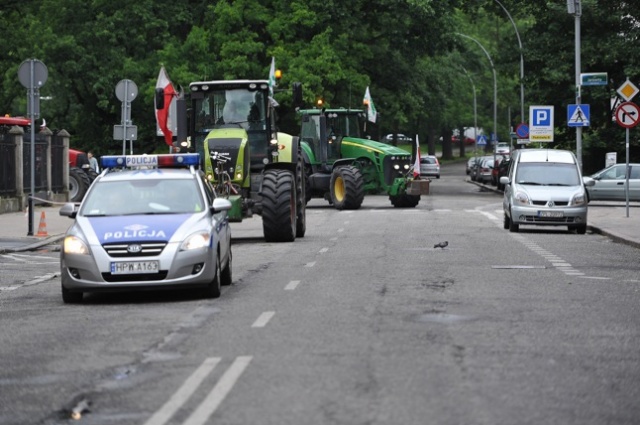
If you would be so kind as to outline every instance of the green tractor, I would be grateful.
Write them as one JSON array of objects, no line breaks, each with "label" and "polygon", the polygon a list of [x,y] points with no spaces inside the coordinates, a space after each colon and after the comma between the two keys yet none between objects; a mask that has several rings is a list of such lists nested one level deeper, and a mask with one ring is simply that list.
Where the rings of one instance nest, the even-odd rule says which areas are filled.
[{"label": "green tractor", "polygon": [[[229,221],[238,222],[255,214],[262,215],[263,231],[266,242],[292,242],[297,237],[304,237],[306,229],[306,214],[304,164],[298,137],[279,132],[276,127],[275,100],[271,97],[267,80],[196,81],[190,84],[189,101],[178,102],[178,139],[181,140],[180,127],[188,123],[187,140],[191,140],[188,148],[202,154],[204,171],[219,196],[227,197],[233,205],[229,213]],[[294,86],[294,100],[302,98],[302,88],[297,82]],[[159,110],[162,106],[162,89],[156,89],[156,106]]]},{"label": "green tractor", "polygon": [[301,129],[300,136],[305,166],[307,203],[311,198],[323,198],[340,210],[360,208],[366,193],[387,193],[393,206],[401,208],[412,208],[418,205],[421,194],[428,194],[428,180],[414,181],[411,157],[409,153],[399,148],[365,138],[362,133],[366,118],[366,112],[361,109],[312,109],[300,110],[301,120]]}]

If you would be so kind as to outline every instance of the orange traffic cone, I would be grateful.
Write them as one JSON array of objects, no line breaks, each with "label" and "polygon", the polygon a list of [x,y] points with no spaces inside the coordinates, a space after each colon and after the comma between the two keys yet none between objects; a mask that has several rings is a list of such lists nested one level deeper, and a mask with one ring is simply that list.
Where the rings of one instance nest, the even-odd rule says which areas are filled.
[{"label": "orange traffic cone", "polygon": [[47,237],[49,236],[46,229],[46,218],[45,213],[46,212],[42,211],[38,230],[37,234],[34,236],[39,237]]}]

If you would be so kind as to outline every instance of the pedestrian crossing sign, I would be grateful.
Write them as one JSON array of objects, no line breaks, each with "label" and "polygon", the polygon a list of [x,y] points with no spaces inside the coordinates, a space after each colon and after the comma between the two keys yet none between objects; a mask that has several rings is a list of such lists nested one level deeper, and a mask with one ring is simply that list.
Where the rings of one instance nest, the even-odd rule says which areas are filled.
[{"label": "pedestrian crossing sign", "polygon": [[586,104],[569,104],[568,107],[568,116],[567,121],[569,127],[585,127],[590,125],[590,105]]}]

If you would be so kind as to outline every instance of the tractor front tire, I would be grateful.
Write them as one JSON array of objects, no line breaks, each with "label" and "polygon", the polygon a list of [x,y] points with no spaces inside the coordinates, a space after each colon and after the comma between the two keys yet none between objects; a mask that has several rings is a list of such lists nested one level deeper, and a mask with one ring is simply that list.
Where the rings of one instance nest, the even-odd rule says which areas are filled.
[{"label": "tractor front tire", "polygon": [[347,209],[352,211],[361,207],[364,197],[364,181],[361,171],[355,167],[350,165],[335,168],[332,173],[330,185],[331,195],[331,200],[336,209],[341,210]]},{"label": "tractor front tire", "polygon": [[261,195],[262,201],[262,209],[263,231],[266,242],[293,242],[296,236],[297,226],[296,178],[292,172],[284,169],[269,169],[264,172]]}]

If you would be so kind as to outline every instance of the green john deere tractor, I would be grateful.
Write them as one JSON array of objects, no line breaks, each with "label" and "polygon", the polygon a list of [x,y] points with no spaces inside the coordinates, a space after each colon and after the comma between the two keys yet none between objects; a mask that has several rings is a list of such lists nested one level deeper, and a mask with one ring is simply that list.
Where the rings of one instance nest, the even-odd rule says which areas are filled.
[{"label": "green john deere tractor", "polygon": [[[306,214],[304,164],[298,137],[279,132],[276,127],[275,101],[270,96],[268,80],[197,81],[190,84],[189,100],[178,104],[178,129],[188,121],[187,135],[190,140],[190,149],[200,153],[206,175],[216,190],[218,196],[226,196],[232,203],[232,208],[229,212],[229,220],[238,222],[255,214],[262,216],[264,238],[269,242],[292,242],[297,237],[304,237],[306,229]],[[302,89],[300,83],[294,83],[294,101],[302,101]],[[156,89],[156,107],[160,109],[162,94]]]},{"label": "green john deere tractor", "polygon": [[366,119],[366,111],[351,109],[308,109],[299,111],[301,118],[301,130],[300,135],[306,175],[306,199],[323,198],[340,210],[360,208],[366,193],[387,193],[393,206],[403,208],[412,208],[417,206],[420,200],[420,194],[428,194],[428,181],[414,181],[410,154],[399,148],[365,138],[361,132]]}]

